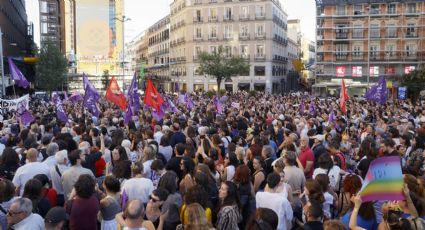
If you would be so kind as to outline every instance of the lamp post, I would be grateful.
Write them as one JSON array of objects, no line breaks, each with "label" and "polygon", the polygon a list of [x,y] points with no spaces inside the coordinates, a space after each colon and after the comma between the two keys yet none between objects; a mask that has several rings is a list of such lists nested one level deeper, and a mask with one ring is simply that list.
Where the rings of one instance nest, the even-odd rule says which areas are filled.
[{"label": "lamp post", "polygon": [[5,94],[5,87],[4,70],[3,54],[2,39],[2,35],[3,35],[0,27],[0,65],[1,65],[0,69],[1,73],[2,87],[2,96],[6,95]]},{"label": "lamp post", "polygon": [[130,20],[132,19],[128,18],[124,15],[123,14],[121,18],[116,17],[113,19],[120,21],[122,24],[122,58],[122,75],[123,73],[122,79],[122,83],[123,91],[124,93],[125,76],[125,51],[124,53],[125,47],[124,29],[125,22]]}]

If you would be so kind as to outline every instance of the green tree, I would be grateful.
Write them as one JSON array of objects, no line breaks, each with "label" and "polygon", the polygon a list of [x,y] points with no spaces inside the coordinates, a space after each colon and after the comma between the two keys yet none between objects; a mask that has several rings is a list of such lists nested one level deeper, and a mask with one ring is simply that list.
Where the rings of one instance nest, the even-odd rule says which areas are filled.
[{"label": "green tree", "polygon": [[425,89],[425,69],[420,69],[410,72],[409,74],[405,74],[402,78],[401,83],[401,85],[407,87],[408,93],[408,95],[414,100],[412,101],[416,101],[416,100],[420,94],[421,91]]},{"label": "green tree", "polygon": [[229,58],[224,51],[224,49],[221,45],[218,49],[218,51],[211,54],[204,52],[200,54],[200,65],[199,70],[200,74],[207,74],[215,77],[217,82],[218,92],[220,91],[220,85],[223,80],[232,79],[230,78],[239,75],[249,75],[249,61],[241,57],[237,57],[233,56]]},{"label": "green tree", "polygon": [[104,70],[103,73],[102,78],[101,76],[102,89],[106,91],[109,85],[110,80],[109,71],[110,70]]},{"label": "green tree", "polygon": [[64,55],[61,52],[54,42],[50,41],[46,41],[38,51],[39,62],[36,65],[36,78],[37,86],[42,89],[51,93],[51,92],[59,89],[65,83],[68,65],[68,62]]}]

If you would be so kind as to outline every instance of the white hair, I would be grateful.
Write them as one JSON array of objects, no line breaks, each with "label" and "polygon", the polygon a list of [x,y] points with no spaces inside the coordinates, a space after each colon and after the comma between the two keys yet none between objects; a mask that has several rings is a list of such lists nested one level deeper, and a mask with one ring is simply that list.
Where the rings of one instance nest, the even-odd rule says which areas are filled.
[{"label": "white hair", "polygon": [[90,143],[86,141],[84,141],[79,144],[79,148],[83,153],[88,154],[90,150]]},{"label": "white hair", "polygon": [[56,154],[55,153],[59,150],[59,147],[57,143],[52,142],[52,143],[49,144],[46,150],[46,152],[48,156],[52,156]]},{"label": "white hair", "polygon": [[57,152],[56,151],[55,158],[58,164],[64,164],[68,158],[68,151],[66,150],[62,150]]},{"label": "white hair", "polygon": [[24,198],[20,197],[22,198],[17,198],[13,203],[17,204],[19,207],[17,211],[27,213],[25,214],[29,215],[31,214],[33,209],[33,205],[31,200],[27,198]]}]

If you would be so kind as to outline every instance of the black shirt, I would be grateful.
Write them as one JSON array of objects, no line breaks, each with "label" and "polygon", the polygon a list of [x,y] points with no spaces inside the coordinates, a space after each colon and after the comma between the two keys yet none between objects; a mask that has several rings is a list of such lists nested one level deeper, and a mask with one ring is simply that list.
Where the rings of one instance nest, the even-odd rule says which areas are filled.
[{"label": "black shirt", "polygon": [[95,165],[96,161],[97,161],[102,157],[102,153],[98,152],[100,153],[95,153],[87,154],[83,163],[82,161],[82,166],[85,168],[90,169],[93,173],[93,175],[96,175],[96,170]]},{"label": "black shirt", "polygon": [[182,179],[182,175],[183,173],[180,167],[180,163],[182,158],[181,156],[173,156],[168,162],[166,166],[166,170],[171,170],[175,172],[179,178],[180,181]]},{"label": "black shirt", "polygon": [[312,222],[308,222],[304,224],[304,226],[298,228],[297,230],[323,230],[323,223],[319,221],[310,221]]}]

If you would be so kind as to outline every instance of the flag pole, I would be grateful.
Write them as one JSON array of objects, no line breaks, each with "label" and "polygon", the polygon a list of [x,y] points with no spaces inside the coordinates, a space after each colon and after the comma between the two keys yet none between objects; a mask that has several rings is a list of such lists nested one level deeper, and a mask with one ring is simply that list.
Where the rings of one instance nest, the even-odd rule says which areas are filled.
[{"label": "flag pole", "polygon": [[[14,97],[17,98],[16,96],[15,85],[14,83],[13,86]],[[15,81],[14,82],[15,84]]]}]

